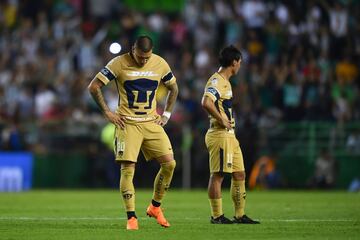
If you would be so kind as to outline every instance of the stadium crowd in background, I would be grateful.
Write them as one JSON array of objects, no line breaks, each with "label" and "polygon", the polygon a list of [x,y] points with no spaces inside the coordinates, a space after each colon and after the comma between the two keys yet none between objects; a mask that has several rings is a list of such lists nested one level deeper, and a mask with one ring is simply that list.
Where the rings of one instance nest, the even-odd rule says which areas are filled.
[{"label": "stadium crowd in background", "polygon": [[[193,0],[186,1],[183,10],[177,13],[168,13],[160,11],[145,13],[129,9],[122,1],[110,0],[87,0],[29,1],[8,0],[0,2],[0,149],[13,150],[30,149],[41,152],[52,146],[47,133],[97,135],[93,129],[100,129],[104,124],[101,114],[85,89],[92,77],[113,56],[108,49],[111,42],[119,42],[122,46],[121,54],[129,50],[130,45],[139,34],[148,34],[155,40],[154,52],[163,56],[169,63],[178,79],[179,97],[168,131],[174,147],[179,149],[189,147],[184,136],[181,140],[179,130],[186,125],[191,129],[192,144],[191,153],[195,171],[204,171],[203,165],[208,161],[203,137],[208,126],[208,119],[200,104],[203,88],[209,74],[217,70],[216,54],[224,45],[233,44],[240,49],[244,57],[243,67],[238,75],[233,78],[233,91],[238,93],[234,100],[239,138],[243,145],[245,159],[251,162],[256,159],[256,148],[267,147],[257,143],[257,131],[265,132],[276,124],[285,121],[320,120],[337,122],[341,124],[351,120],[360,120],[360,76],[359,72],[360,58],[360,2],[349,0],[327,1],[323,0],[305,1],[218,0],[210,1]],[[111,109],[115,109],[118,101],[115,88],[107,88],[107,100]]]}]

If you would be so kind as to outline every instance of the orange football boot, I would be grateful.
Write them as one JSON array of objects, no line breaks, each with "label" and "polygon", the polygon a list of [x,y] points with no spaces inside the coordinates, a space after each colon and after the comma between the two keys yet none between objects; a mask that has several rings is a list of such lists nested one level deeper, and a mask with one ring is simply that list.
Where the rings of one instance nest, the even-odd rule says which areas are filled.
[{"label": "orange football boot", "polygon": [[146,212],[149,217],[151,217],[155,218],[160,225],[164,227],[170,227],[170,225],[169,223],[165,218],[160,207],[154,207],[151,203],[148,207]]},{"label": "orange football boot", "polygon": [[131,218],[127,220],[127,230],[138,230],[138,222],[136,217],[131,217]]}]

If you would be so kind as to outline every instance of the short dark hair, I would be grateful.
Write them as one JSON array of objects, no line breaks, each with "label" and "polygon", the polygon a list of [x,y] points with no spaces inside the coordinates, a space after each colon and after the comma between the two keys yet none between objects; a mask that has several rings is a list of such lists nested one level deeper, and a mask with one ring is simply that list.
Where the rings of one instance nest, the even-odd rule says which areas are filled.
[{"label": "short dark hair", "polygon": [[219,62],[222,67],[230,67],[234,60],[238,61],[243,58],[241,53],[235,46],[231,45],[224,48],[220,51],[219,58]]},{"label": "short dark hair", "polygon": [[142,35],[138,37],[134,45],[140,50],[145,53],[146,53],[152,50],[153,46],[153,42],[151,38],[149,36],[145,35]]}]

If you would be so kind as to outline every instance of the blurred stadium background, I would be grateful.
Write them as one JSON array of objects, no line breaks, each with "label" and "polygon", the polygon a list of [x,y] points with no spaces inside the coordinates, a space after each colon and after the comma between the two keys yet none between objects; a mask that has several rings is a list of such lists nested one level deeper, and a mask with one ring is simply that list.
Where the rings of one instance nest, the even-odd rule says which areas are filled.
[{"label": "blurred stadium background", "polygon": [[[107,124],[87,91],[87,85],[98,71],[114,56],[109,50],[110,43],[117,42],[123,46],[120,54],[125,53],[138,35],[148,33],[154,40],[156,53],[167,59],[177,78],[180,92],[175,111],[166,129],[172,142],[178,163],[172,186],[176,188],[205,188],[208,180],[208,155],[203,141],[208,125],[207,114],[201,109],[200,102],[204,85],[211,73],[217,70],[217,53],[224,45],[233,44],[243,51],[244,61],[240,73],[232,79],[237,123],[236,132],[242,148],[251,188],[333,188],[347,189],[351,185],[353,190],[359,189],[360,165],[360,2],[355,0],[321,1],[306,1],[216,0],[212,1],[190,0],[157,1],[153,0],[3,0],[0,5],[0,191],[16,191],[33,188],[117,188],[119,171],[113,162],[112,145],[112,126]],[[150,187],[158,165],[139,160],[135,179],[135,187]],[[115,110],[118,99],[114,86],[109,86],[105,94],[108,104]],[[157,98],[162,99],[165,93],[163,88]]]}]

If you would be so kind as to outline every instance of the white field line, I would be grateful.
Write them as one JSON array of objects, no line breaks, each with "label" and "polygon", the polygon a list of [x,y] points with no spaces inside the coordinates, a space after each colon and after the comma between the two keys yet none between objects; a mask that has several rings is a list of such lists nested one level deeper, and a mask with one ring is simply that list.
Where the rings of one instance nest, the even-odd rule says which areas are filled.
[{"label": "white field line", "polygon": [[[102,220],[109,221],[126,220],[126,217],[27,217],[17,216],[19,217],[13,216],[0,216],[0,221],[95,221]],[[265,222],[353,222],[360,221],[359,219],[259,219],[260,221]],[[197,218],[192,218],[186,217],[184,218],[175,218],[177,219],[171,218],[174,220],[180,220],[201,221],[206,221],[209,219]],[[147,220],[151,218],[145,217],[138,217],[139,220]]]}]

